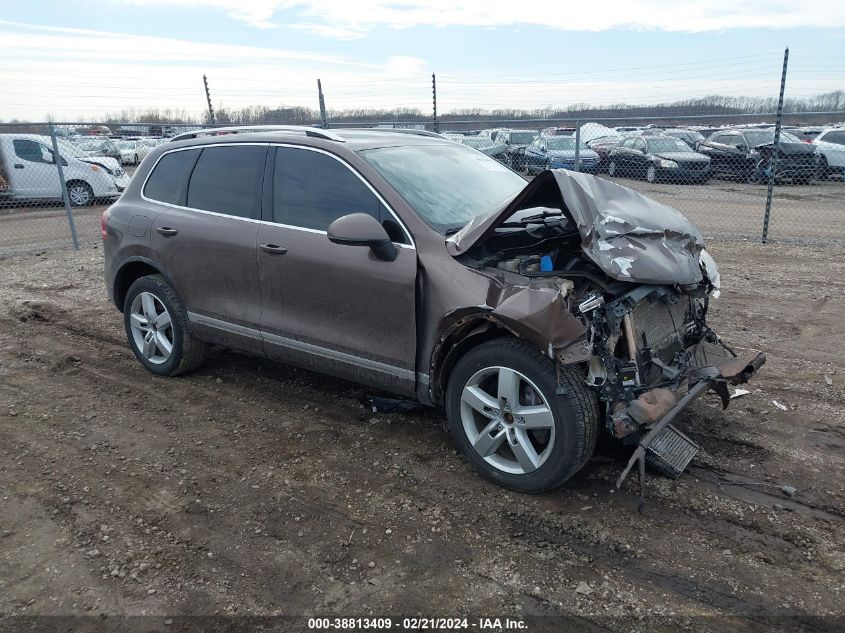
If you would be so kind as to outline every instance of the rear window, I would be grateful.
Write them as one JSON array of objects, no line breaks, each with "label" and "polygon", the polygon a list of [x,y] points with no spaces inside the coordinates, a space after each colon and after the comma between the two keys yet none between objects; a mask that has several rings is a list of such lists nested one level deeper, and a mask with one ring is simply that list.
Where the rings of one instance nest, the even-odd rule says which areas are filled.
[{"label": "rear window", "polygon": [[232,145],[204,148],[193,170],[188,187],[186,205],[191,208],[221,213],[238,217],[259,219],[259,191],[267,149],[266,146],[244,145]]},{"label": "rear window", "polygon": [[172,152],[166,154],[160,159],[148,179],[143,192],[146,197],[150,199],[171,204],[180,204],[179,196],[188,174],[195,162],[200,150],[195,149]]}]

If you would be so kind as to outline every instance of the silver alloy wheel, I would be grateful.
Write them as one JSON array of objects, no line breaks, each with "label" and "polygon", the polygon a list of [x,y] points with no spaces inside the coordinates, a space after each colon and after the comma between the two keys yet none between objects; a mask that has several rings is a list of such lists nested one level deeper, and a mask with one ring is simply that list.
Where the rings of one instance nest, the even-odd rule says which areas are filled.
[{"label": "silver alloy wheel", "polygon": [[651,183],[655,182],[656,176],[656,170],[655,166],[652,165],[647,168],[646,176],[646,180]]},{"label": "silver alloy wheel", "polygon": [[534,471],[543,465],[553,450],[555,438],[554,416],[546,399],[541,392],[526,376],[511,368],[495,366],[479,370],[467,381],[462,392],[460,405],[462,425],[467,438],[474,449],[486,462],[498,470],[511,474],[525,474]]},{"label": "silver alloy wheel", "polygon": [[611,161],[608,166],[608,175],[613,176],[615,175],[616,171],[616,163],[613,161]]},{"label": "silver alloy wheel", "polygon": [[130,326],[134,343],[137,349],[145,359],[154,364],[162,364],[168,361],[172,353],[174,341],[173,325],[170,314],[160,299],[150,292],[141,292],[133,300],[130,311]]},{"label": "silver alloy wheel", "polygon": [[72,185],[68,189],[68,195],[72,203],[76,206],[85,206],[91,201],[91,194],[88,188],[82,184],[77,183]]}]

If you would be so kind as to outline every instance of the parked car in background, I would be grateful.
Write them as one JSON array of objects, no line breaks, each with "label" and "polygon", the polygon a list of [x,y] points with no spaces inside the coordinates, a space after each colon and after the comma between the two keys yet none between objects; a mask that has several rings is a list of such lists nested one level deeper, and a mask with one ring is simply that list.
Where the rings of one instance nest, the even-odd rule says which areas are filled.
[{"label": "parked car in background", "polygon": [[710,159],[694,151],[682,140],[668,136],[646,136],[627,137],[616,147],[610,151],[607,171],[610,176],[621,175],[640,177],[650,182],[665,180],[686,184],[706,182],[710,176]]},{"label": "parked car in background", "polygon": [[508,150],[504,157],[504,163],[508,166],[518,171],[523,170],[525,165],[524,154],[525,148],[533,142],[540,134],[534,130],[504,130],[499,132],[495,138],[496,141],[503,143],[507,146]]},{"label": "parked car in background", "polygon": [[[711,172],[714,177],[723,177],[740,180],[751,183],[760,182],[771,175],[767,173],[774,149],[774,129],[757,127],[721,129],[699,144],[698,151],[711,158]],[[788,132],[781,132],[779,152],[775,177],[777,181],[789,180],[793,182],[806,184],[814,178],[818,167],[815,145],[802,142]]]},{"label": "parked car in background", "polygon": [[150,147],[139,140],[120,140],[115,143],[121,155],[121,163],[126,164],[137,165],[148,154]]},{"label": "parked car in background", "polygon": [[699,142],[701,142],[705,137],[700,133],[694,130],[683,128],[666,128],[663,130],[663,134],[677,138],[685,142],[691,149],[696,150]]},{"label": "parked car in background", "polygon": [[[573,136],[557,136],[545,137],[541,136],[533,141],[524,151],[524,170],[530,177],[548,169],[561,169],[576,170],[576,142]],[[578,171],[587,172],[593,172],[597,171],[600,161],[598,154],[587,147],[585,143],[580,143],[578,155],[579,161]]]},{"label": "parked car in background", "polygon": [[823,128],[821,127],[797,127],[786,130],[791,134],[800,140],[804,142],[810,143],[822,132]]},{"label": "parked car in background", "polygon": [[591,140],[586,143],[588,147],[598,155],[599,159],[598,171],[605,172],[607,168],[611,151],[618,146],[624,139],[620,136],[614,134],[613,136],[598,137]]},{"label": "parked car in background", "polygon": [[473,135],[469,136],[457,134],[444,134],[448,139],[466,146],[470,147],[499,160],[503,160],[504,155],[508,152],[508,146],[504,144],[485,136]]},{"label": "parked car in background", "polygon": [[[648,447],[679,475],[697,451],[675,452],[665,444],[686,439],[667,424],[705,391],[715,390],[729,406],[728,386],[746,382],[766,360],[762,351],[731,349],[706,322],[709,297],[718,295],[719,273],[699,231],[680,213],[608,180],[563,170],[547,171],[531,182],[480,153],[437,136],[400,134],[392,130],[302,129],[195,139],[156,148],[139,168],[123,197],[102,215],[105,287],[120,314],[129,347],[143,367],[157,376],[174,376],[200,367],[213,343],[399,394],[444,411],[453,440],[473,467],[495,483],[523,492],[541,492],[559,486],[586,465],[600,436],[634,447],[644,437],[659,440]],[[708,421],[695,415],[688,427]]]},{"label": "parked car in background", "polygon": [[112,158],[121,163],[121,153],[114,141],[108,137],[102,136],[95,136],[93,137],[80,137],[76,144],[80,148],[91,156],[104,156]]},{"label": "parked car in background", "polygon": [[818,155],[818,165],[817,178],[826,179],[833,175],[838,175],[845,179],[845,127],[833,127],[824,129],[812,142]]},{"label": "parked car in background", "polygon": [[[6,200],[38,200],[58,201],[63,199],[62,187],[50,137],[30,134],[0,134],[0,173],[4,173],[5,189],[1,192]],[[59,138],[57,142],[71,206],[82,207],[92,204],[96,198],[117,198],[129,183],[129,178],[113,158],[91,156],[68,141]]]},{"label": "parked car in background", "polygon": [[576,132],[576,127],[549,127],[541,130],[541,136],[574,136]]}]

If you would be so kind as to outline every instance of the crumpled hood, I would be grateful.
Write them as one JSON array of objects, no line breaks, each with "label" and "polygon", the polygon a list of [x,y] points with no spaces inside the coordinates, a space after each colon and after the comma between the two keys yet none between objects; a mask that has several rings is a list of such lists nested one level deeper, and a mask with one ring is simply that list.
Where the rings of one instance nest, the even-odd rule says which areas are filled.
[{"label": "crumpled hood", "polygon": [[516,196],[489,213],[476,218],[447,240],[447,248],[454,257],[464,253],[493,233],[498,226],[519,210],[548,205],[551,187],[557,189],[564,204],[564,213],[576,224],[581,237],[583,253],[610,277],[622,281],[657,284],[695,285],[702,280],[701,253],[704,248],[703,237],[696,227],[677,210],[650,199],[631,189],[592,175],[564,170],[549,170],[541,173]]}]

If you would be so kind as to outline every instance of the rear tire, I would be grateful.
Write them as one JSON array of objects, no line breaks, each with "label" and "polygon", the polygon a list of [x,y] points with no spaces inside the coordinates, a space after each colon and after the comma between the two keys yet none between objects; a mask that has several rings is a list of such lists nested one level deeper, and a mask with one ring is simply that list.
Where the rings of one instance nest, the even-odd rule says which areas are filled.
[{"label": "rear tire", "polygon": [[173,376],[194,370],[204,363],[208,352],[208,345],[193,336],[190,330],[186,309],[178,295],[161,275],[152,275],[138,278],[128,289],[123,307],[124,325],[128,341],[135,356],[148,371],[160,376]]},{"label": "rear tire", "polygon": [[[515,339],[503,338],[487,342],[471,350],[459,360],[450,376],[446,396],[447,415],[450,432],[466,458],[481,475],[509,489],[529,493],[538,493],[554,489],[574,475],[592,456],[597,438],[600,415],[597,397],[584,383],[582,376],[572,367],[561,368],[559,380],[554,363],[547,356]],[[509,399],[505,394],[509,391],[517,396]],[[559,383],[562,393],[555,393]]]}]

